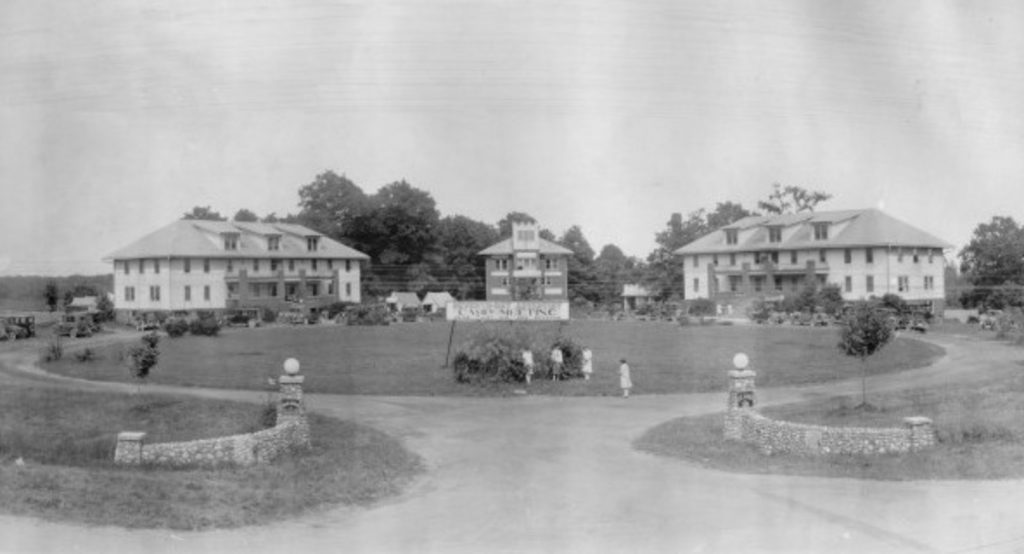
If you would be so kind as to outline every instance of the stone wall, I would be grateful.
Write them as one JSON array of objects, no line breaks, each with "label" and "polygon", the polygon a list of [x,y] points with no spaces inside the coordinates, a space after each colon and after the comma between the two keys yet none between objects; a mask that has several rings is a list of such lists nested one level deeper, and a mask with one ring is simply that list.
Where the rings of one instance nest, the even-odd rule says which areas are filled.
[{"label": "stone wall", "polygon": [[851,454],[863,455],[898,454],[922,450],[935,446],[935,433],[930,419],[919,417],[904,418],[903,427],[879,428],[831,427],[772,420],[752,410],[732,410],[726,414],[726,437],[756,445],[765,454],[786,453],[810,455]]},{"label": "stone wall", "polygon": [[253,433],[183,442],[144,444],[145,433],[119,433],[114,463],[129,465],[148,464],[169,467],[209,467],[227,465],[245,466],[268,462],[287,450],[309,446],[309,429],[305,420],[282,423],[274,427]]}]

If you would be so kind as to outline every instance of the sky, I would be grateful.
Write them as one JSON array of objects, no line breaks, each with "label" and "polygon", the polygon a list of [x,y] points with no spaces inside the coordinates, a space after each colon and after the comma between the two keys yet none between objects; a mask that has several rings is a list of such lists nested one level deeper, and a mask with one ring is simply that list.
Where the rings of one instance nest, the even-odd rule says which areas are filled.
[{"label": "sky", "polygon": [[611,242],[631,256],[646,257],[673,212],[689,212],[731,200],[752,209],[776,182],[833,194],[819,209],[879,208],[952,244],[950,258],[969,241],[973,228],[999,214],[1024,221],[1024,2],[952,2],[939,0],[862,2],[840,0],[587,2],[422,0],[347,2],[316,0],[110,0],[100,1],[6,0],[0,4],[0,237],[0,274],[57,274],[110,272],[103,256],[178,218],[195,205],[209,205],[227,216],[244,207],[260,214],[297,212],[298,189],[326,169],[345,174],[369,194],[400,178],[433,194],[442,216],[459,214],[494,224],[510,211],[528,212],[557,234],[578,224],[596,252]]}]

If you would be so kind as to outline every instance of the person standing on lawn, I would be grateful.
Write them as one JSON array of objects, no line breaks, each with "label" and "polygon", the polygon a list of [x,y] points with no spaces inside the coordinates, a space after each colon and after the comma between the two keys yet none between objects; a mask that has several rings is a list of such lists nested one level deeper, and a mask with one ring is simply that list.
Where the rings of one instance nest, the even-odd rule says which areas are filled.
[{"label": "person standing on lawn", "polygon": [[593,372],[592,353],[591,349],[589,347],[585,347],[582,351],[582,372],[585,380],[589,380]]},{"label": "person standing on lawn", "polygon": [[622,389],[624,398],[628,398],[631,389],[633,385],[631,379],[631,371],[626,359],[624,358],[620,360],[621,365],[619,369],[620,373],[620,386]]},{"label": "person standing on lawn", "polygon": [[556,380],[561,374],[564,361],[562,350],[556,345],[552,350],[550,355],[551,367],[551,380]]},{"label": "person standing on lawn", "polygon": [[534,372],[534,359],[533,354],[531,350],[523,350],[522,355],[524,365],[526,369],[526,383],[530,385]]}]

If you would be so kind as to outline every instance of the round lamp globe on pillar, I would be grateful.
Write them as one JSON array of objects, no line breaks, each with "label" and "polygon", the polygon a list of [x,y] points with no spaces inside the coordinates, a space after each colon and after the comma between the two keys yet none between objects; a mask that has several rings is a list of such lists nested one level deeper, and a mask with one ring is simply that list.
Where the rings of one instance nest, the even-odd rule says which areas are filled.
[{"label": "round lamp globe on pillar", "polygon": [[736,354],[733,358],[733,363],[734,367],[738,370],[744,370],[748,367],[749,363],[749,359],[746,354],[741,352]]},{"label": "round lamp globe on pillar", "polygon": [[294,358],[289,358],[284,361],[283,368],[286,374],[290,376],[294,376],[298,374],[300,370],[300,364],[298,360]]}]

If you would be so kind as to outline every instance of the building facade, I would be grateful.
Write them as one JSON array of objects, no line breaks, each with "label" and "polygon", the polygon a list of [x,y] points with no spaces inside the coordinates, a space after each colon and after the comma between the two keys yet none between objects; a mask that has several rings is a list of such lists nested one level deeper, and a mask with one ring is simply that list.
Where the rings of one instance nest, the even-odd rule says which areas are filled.
[{"label": "building facade", "polygon": [[340,301],[360,302],[360,265],[368,256],[301,225],[189,220],[179,220],[107,256],[114,266],[115,308],[121,318],[131,318],[143,313],[158,312],[190,313],[253,308],[268,308],[277,311],[293,309],[314,313],[321,307]]},{"label": "building facade", "polygon": [[539,230],[537,223],[512,223],[512,237],[494,244],[478,254],[486,257],[486,300],[506,301],[515,300],[551,300],[564,301],[568,299],[568,258],[573,251],[538,236]]},{"label": "building facade", "polygon": [[687,298],[711,298],[722,304],[742,304],[745,299],[778,297],[798,291],[808,282],[838,285],[845,300],[861,300],[893,293],[910,303],[924,306],[940,312],[945,307],[944,250],[951,248],[950,244],[875,209],[863,210],[820,212],[748,217],[708,234],[676,251],[682,258]]}]

